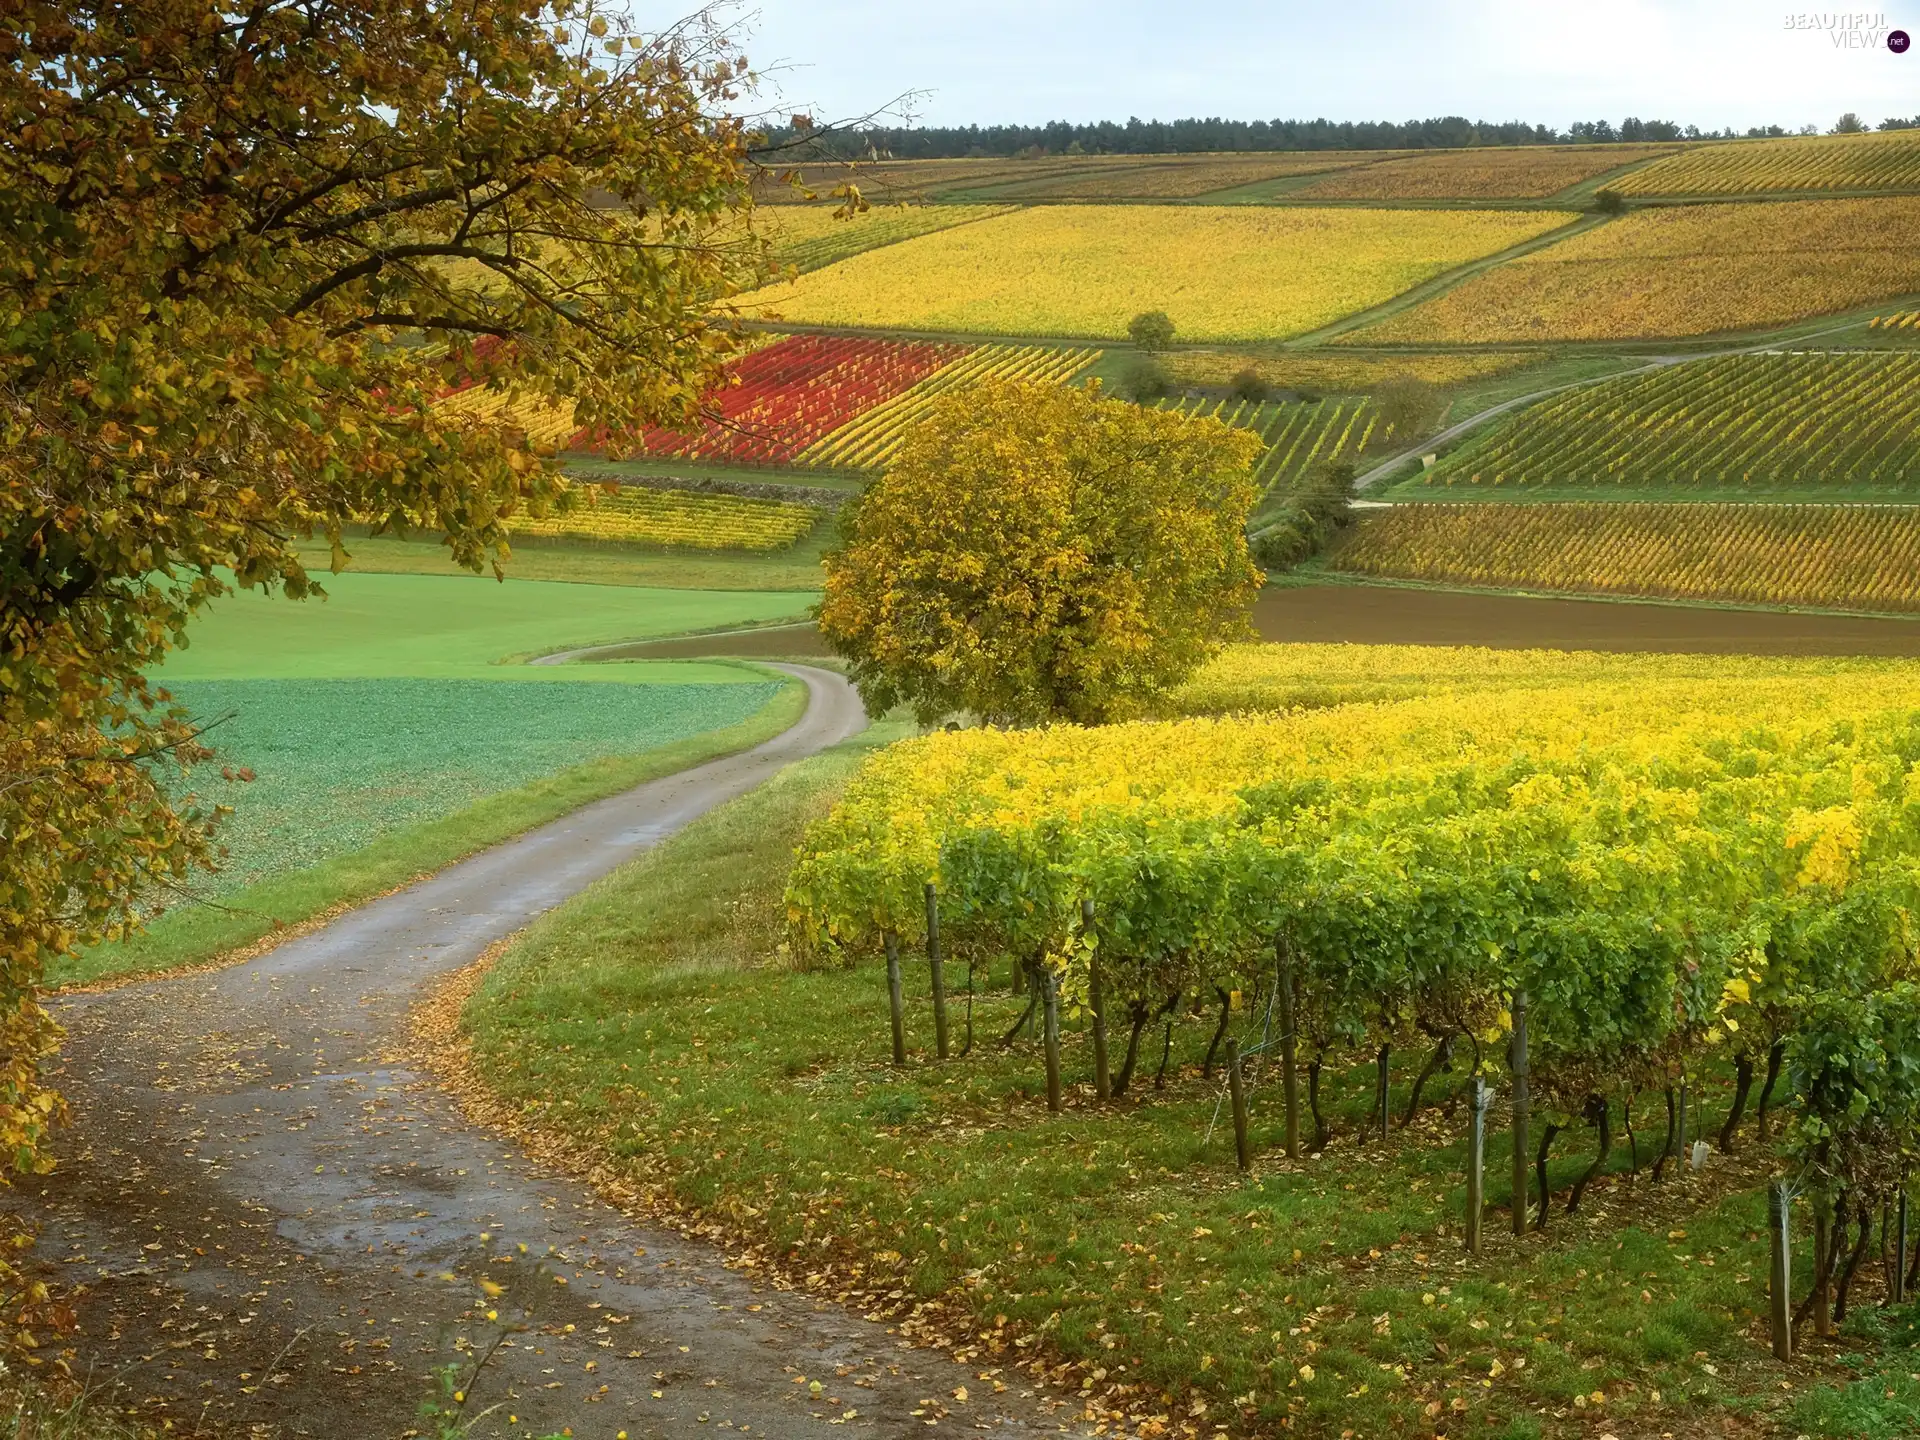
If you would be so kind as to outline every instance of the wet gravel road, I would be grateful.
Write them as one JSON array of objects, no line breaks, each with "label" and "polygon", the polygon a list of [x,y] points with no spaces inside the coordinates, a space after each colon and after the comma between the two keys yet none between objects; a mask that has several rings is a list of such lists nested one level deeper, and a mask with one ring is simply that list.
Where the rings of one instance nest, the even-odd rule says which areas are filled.
[{"label": "wet gravel road", "polygon": [[[9,1196],[43,1218],[39,1254],[62,1284],[84,1284],[77,1366],[147,1419],[179,1433],[382,1440],[415,1432],[434,1368],[487,1348],[524,1309],[531,1328],[505,1337],[467,1401],[476,1436],[678,1437],[735,1434],[908,1436],[970,1429],[1020,1436],[1060,1431],[1045,1401],[1018,1385],[901,1345],[881,1326],[805,1296],[756,1285],[705,1244],[634,1224],[466,1120],[424,1077],[394,1064],[410,1007],[427,984],[706,811],[865,725],[857,698],[837,675],[794,666],[811,691],[806,718],[777,739],[582,809],[235,968],[74,998],[59,1007],[71,1034],[60,1084],[74,1108],[56,1173]],[[506,1288],[496,1299],[479,1288],[482,1276]]]}]

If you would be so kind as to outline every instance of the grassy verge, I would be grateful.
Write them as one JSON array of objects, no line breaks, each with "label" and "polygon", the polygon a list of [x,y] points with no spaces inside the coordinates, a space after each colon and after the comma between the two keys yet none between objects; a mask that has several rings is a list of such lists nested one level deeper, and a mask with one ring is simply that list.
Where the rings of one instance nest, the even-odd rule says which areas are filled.
[{"label": "grassy verge", "polygon": [[243,954],[284,931],[396,889],[478,851],[532,829],[595,800],[711,759],[752,747],[792,726],[806,710],[806,687],[790,680],[758,712],[739,724],[689,737],[640,753],[573,767],[526,785],[485,798],[450,815],[404,828],[360,849],[291,874],[266,879],[224,897],[218,905],[188,904],[162,915],[147,930],[126,939],[97,946],[52,968],[46,979],[51,986],[83,986],[176,970]]},{"label": "grassy verge", "polygon": [[156,1433],[148,1427],[130,1425],[110,1414],[107,1408],[84,1394],[59,1394],[33,1380],[9,1374],[0,1365],[0,1434],[11,1440],[154,1440]]},{"label": "grassy verge", "polygon": [[[1660,1136],[1658,1095],[1641,1103],[1635,1177],[1624,1141],[1575,1216],[1563,1210],[1592,1133],[1576,1124],[1556,1145],[1549,1231],[1516,1242],[1496,1207],[1483,1256],[1467,1258],[1458,1239],[1465,1127],[1460,1110],[1432,1110],[1385,1141],[1360,1138],[1373,1075],[1365,1063],[1322,1083],[1335,1138],[1320,1157],[1288,1163],[1278,1152],[1280,1117],[1270,1073],[1253,1086],[1254,1171],[1236,1175],[1218,1077],[1201,1073],[1214,1015],[1177,1015],[1165,1088],[1153,1084],[1164,1037],[1150,1033],[1132,1098],[1106,1111],[1091,1101],[1085,1036],[1069,1026],[1067,1114],[1049,1119],[1037,1046],[998,1043],[1021,1009],[1001,974],[978,977],[969,1056],[933,1061],[923,965],[908,964],[913,1060],[904,1072],[888,1066],[885,985],[877,966],[802,972],[781,958],[781,884],[800,827],[824,808],[882,730],[797,766],[541,919],[505,951],[464,1011],[478,1073],[534,1128],[685,1216],[747,1236],[757,1258],[818,1293],[849,1298],[910,1334],[946,1336],[990,1384],[1016,1369],[1079,1392],[1095,1419],[1131,1414],[1130,1434],[1567,1437],[1782,1433],[1884,1440],[1910,1435],[1920,1388],[1915,1309],[1878,1312],[1879,1280],[1866,1276],[1844,1334],[1783,1368],[1765,1350],[1764,1160],[1748,1129],[1744,1153],[1651,1182],[1643,1168]],[[1489,1203],[1507,1205],[1507,1148],[1494,1143],[1488,1157]],[[1718,1128],[1725,1089],[1707,1085],[1699,1111]],[[1399,1060],[1396,1116],[1421,1056]],[[1235,1017],[1244,1039],[1262,1023],[1258,1010]],[[953,1001],[956,1034],[966,1033],[965,995]]]}]

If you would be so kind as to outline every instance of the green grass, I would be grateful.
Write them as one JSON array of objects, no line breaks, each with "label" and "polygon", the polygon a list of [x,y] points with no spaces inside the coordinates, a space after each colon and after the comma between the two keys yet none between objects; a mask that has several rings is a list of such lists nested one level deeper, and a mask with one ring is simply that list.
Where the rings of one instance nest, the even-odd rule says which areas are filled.
[{"label": "green grass", "polygon": [[384,892],[602,796],[769,737],[798,719],[805,692],[776,673],[730,661],[663,661],[536,668],[502,661],[566,648],[789,617],[810,597],[804,592],[723,592],[349,572],[329,580],[330,599],[302,603],[246,591],[222,598],[199,618],[158,677],[208,728],[215,761],[174,782],[180,791],[233,807],[217,838],[232,852],[219,873],[192,877],[184,894],[148,896],[151,928],[53,967],[49,982],[67,985],[194,964],[250,945],[278,929]]},{"label": "green grass", "polygon": [[[219,721],[207,735],[221,763],[192,775],[190,784],[203,800],[233,807],[220,838],[231,854],[202,893],[214,896],[363,848],[386,834],[566,769],[632,755],[747,721],[781,689],[780,679],[730,667],[710,666],[732,683],[581,684],[569,678],[507,686],[486,680],[401,678],[190,682],[176,687],[176,697],[205,721]],[[245,766],[255,779],[225,779]],[[619,667],[644,677],[652,666]]]},{"label": "green grass", "polygon": [[[1283,1161],[1271,1075],[1254,1086],[1255,1172],[1236,1176],[1216,1080],[1198,1076],[1213,1016],[1181,1017],[1166,1089],[1152,1089],[1156,1042],[1132,1100],[1103,1112],[1090,1101],[1085,1034],[1067,1027],[1068,1113],[1047,1117],[1040,1055],[1029,1040],[1002,1051],[996,1040],[1018,1012],[1004,973],[981,979],[969,1057],[932,1061],[923,965],[908,962],[912,1064],[889,1068],[884,980],[877,966],[801,971],[781,955],[781,883],[800,826],[824,809],[881,731],[793,768],[537,922],[504,955],[465,1010],[480,1071],[535,1125],[560,1131],[639,1185],[749,1233],[823,1293],[856,1291],[869,1309],[900,1317],[921,1298],[942,1295],[974,1319],[973,1363],[999,1376],[1040,1365],[1071,1390],[1185,1416],[1204,1404],[1205,1428],[1321,1436],[1434,1435],[1439,1415],[1450,1437],[1718,1434],[1720,1417],[1742,1415],[1792,1434],[1883,1437],[1912,1433],[1906,1351],[1894,1356],[1866,1297],[1843,1338],[1783,1372],[1765,1352],[1762,1165],[1719,1160],[1702,1175],[1600,1183],[1576,1218],[1555,1211],[1547,1236],[1513,1242],[1495,1210],[1484,1257],[1469,1261],[1458,1243],[1463,1124],[1433,1115],[1385,1143],[1357,1140],[1372,1074],[1364,1063],[1327,1081],[1337,1136],[1320,1160]],[[1590,1133],[1577,1126],[1558,1143],[1551,1176],[1561,1193],[1587,1161]],[[1489,1202],[1507,1202],[1505,1146],[1489,1149]],[[1651,1144],[1657,1095],[1640,1106],[1640,1152]],[[1702,1108],[1713,1126],[1724,1102],[1716,1086]],[[1397,1109],[1415,1057],[1400,1061]]]},{"label": "green grass", "polygon": [[[391,829],[359,847],[321,858],[305,868],[272,875],[220,897],[217,905],[187,903],[168,909],[139,934],[95,947],[49,968],[49,985],[80,985],[191,966],[249,946],[283,928],[379,895],[606,796],[726,754],[748,748],[789,728],[804,712],[807,692],[797,683],[781,684],[760,708],[734,724],[658,744],[642,753],[613,755],[563,769],[467,804],[448,814]],[[242,821],[243,830],[255,831],[260,824],[250,816]],[[517,699],[527,692],[500,692]],[[757,685],[730,690],[762,691]]]},{"label": "green grass", "polygon": [[[814,598],[808,591],[723,592],[524,581],[493,582],[453,576],[348,573],[325,579],[328,599],[296,603],[255,591],[241,591],[219,599],[192,625],[188,647],[174,653],[157,676],[163,684],[209,679],[374,677],[385,676],[542,680],[554,676],[500,663],[562,649],[797,618]],[[670,680],[715,679],[714,675],[662,674]],[[596,678],[619,680],[633,677],[609,672]]]},{"label": "green grass", "polygon": [[[658,552],[623,546],[523,540],[515,545],[508,567],[509,583],[529,581],[692,590],[814,592],[822,585],[819,558],[827,528],[787,551],[768,556],[716,555]],[[411,574],[494,583],[491,575],[475,575],[454,564],[437,542],[383,536],[350,539],[351,574]],[[297,546],[303,563],[327,585],[329,554],[323,543]]]}]

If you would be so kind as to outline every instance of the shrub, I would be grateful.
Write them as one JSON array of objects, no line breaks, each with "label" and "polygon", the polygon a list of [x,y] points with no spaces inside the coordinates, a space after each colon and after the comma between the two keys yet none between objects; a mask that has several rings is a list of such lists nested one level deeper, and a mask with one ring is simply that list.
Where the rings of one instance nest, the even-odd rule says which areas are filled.
[{"label": "shrub", "polygon": [[1266,400],[1270,393],[1270,387],[1257,371],[1247,367],[1238,372],[1230,382],[1229,392],[1235,399],[1256,403]]},{"label": "shrub", "polygon": [[1173,379],[1166,367],[1156,359],[1141,357],[1128,366],[1121,376],[1116,388],[1121,397],[1139,403],[1146,403],[1164,398],[1172,392],[1174,385]]},{"label": "shrub", "polygon": [[1149,353],[1158,353],[1171,345],[1175,332],[1174,324],[1164,312],[1154,311],[1138,314],[1128,324],[1128,335],[1140,349]]}]

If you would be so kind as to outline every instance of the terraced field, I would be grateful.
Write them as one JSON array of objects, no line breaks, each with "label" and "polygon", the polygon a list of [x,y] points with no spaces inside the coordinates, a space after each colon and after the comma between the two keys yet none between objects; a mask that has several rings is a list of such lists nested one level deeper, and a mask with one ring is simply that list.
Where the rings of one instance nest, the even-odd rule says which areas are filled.
[{"label": "terraced field", "polygon": [[1897,130],[1878,134],[1800,137],[1711,144],[1687,150],[1622,178],[1613,188],[1628,196],[1740,195],[1794,191],[1920,190],[1920,130]]},{"label": "terraced field", "polygon": [[1920,353],[1796,353],[1741,355],[1669,367],[1584,388],[1532,407],[1446,457],[1426,478],[1430,486],[1479,488],[1693,486],[1776,490],[1852,486],[1920,489]]},{"label": "terraced field", "polygon": [[1604,502],[1541,504],[1402,504],[1368,515],[1333,557],[1332,569],[1355,574],[1475,586],[1873,611],[1920,612],[1920,507],[1884,505],[1663,504]]},{"label": "terraced field", "polygon": [[1494,267],[1423,304],[1342,338],[1358,343],[1509,343],[1519,341],[1594,341],[1692,336],[1781,325],[1920,291],[1920,198],[1900,198],[1667,207],[1643,210]]},{"label": "terraced field", "polygon": [[1292,197],[1305,201],[1324,199],[1404,200],[1409,199],[1542,199],[1614,169],[1675,151],[1672,145],[1598,145],[1498,147],[1436,152],[1345,170],[1294,192]]}]

